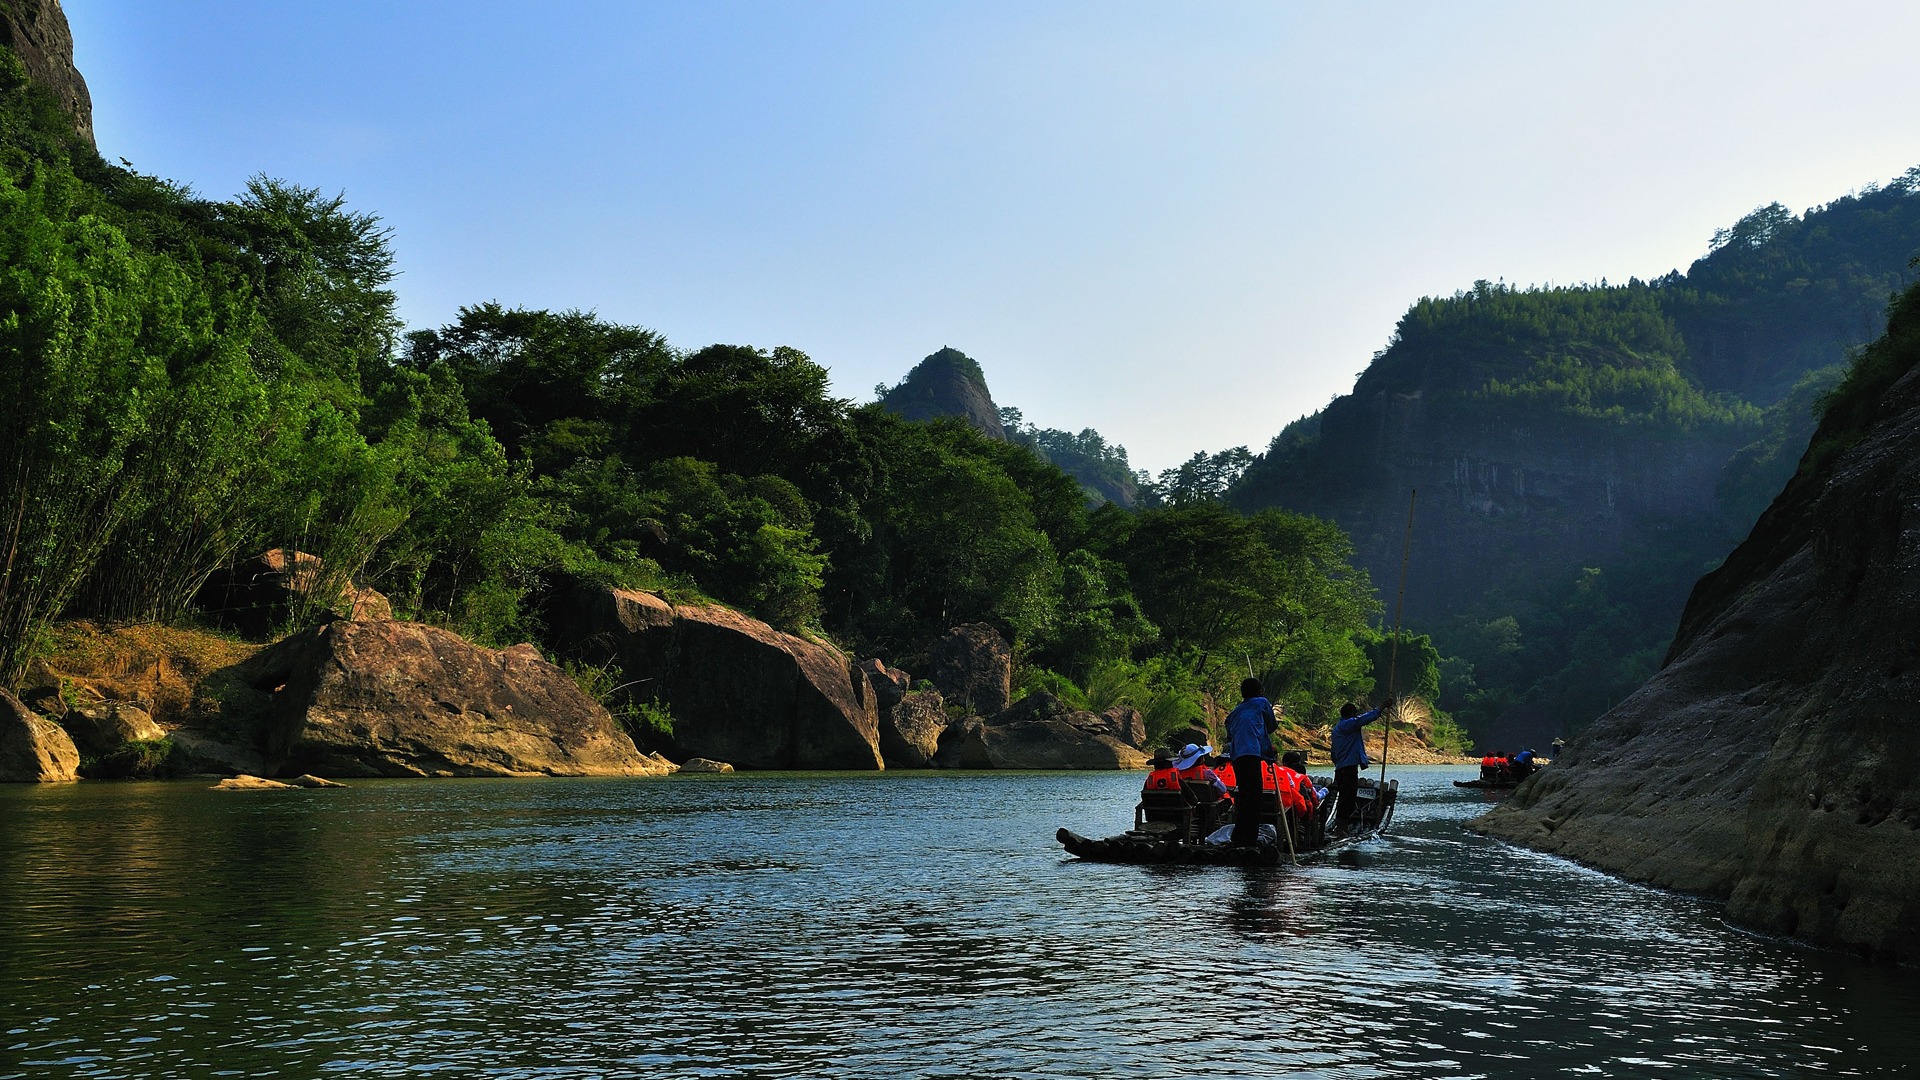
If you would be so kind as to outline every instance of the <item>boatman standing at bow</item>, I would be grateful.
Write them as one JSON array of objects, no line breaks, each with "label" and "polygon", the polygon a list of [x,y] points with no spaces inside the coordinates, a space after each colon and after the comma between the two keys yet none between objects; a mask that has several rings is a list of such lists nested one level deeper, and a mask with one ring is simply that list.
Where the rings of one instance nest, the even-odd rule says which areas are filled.
[{"label": "boatman standing at bow", "polygon": [[[1335,787],[1337,799],[1335,835],[1345,835],[1350,831],[1357,809],[1358,776],[1361,770],[1371,766],[1371,761],[1364,747],[1363,727],[1380,716],[1382,709],[1377,707],[1362,714],[1354,703],[1346,703],[1341,706],[1341,719],[1333,727],[1330,747],[1335,769]],[[1393,699],[1389,697],[1385,707],[1391,707]]]},{"label": "boatman standing at bow", "polygon": [[1257,844],[1261,810],[1264,804],[1263,761],[1272,753],[1271,736],[1278,723],[1273,705],[1263,695],[1262,685],[1257,679],[1248,678],[1241,682],[1242,701],[1226,718],[1227,742],[1236,780],[1235,815],[1231,843],[1237,846],[1253,846]]}]

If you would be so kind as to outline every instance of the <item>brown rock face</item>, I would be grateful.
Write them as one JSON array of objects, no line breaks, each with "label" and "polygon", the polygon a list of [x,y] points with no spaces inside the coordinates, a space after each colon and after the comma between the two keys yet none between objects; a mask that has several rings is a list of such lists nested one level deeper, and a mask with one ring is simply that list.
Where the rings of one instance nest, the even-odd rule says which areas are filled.
[{"label": "brown rock face", "polygon": [[967,719],[947,729],[935,761],[944,767],[980,769],[1130,769],[1144,767],[1148,756],[1122,739],[1140,719],[1131,709],[1113,709],[1107,715],[1071,709],[1048,693],[1031,694],[990,720]]},{"label": "brown rock face", "polygon": [[907,672],[889,667],[880,659],[874,658],[862,662],[859,668],[866,676],[876,695],[876,708],[884,713],[900,703],[908,691],[911,681]]},{"label": "brown rock face", "polygon": [[37,715],[10,694],[0,691],[0,782],[63,782],[78,779],[79,753],[70,737],[58,724]]},{"label": "brown rock face", "polygon": [[62,724],[73,737],[76,745],[97,756],[111,753],[130,742],[158,740],[167,735],[145,709],[128,702],[104,702],[70,708],[62,719]]},{"label": "brown rock face", "polygon": [[528,644],[497,651],[476,646],[445,630],[413,623],[338,621],[297,633],[245,662],[240,672],[247,686],[267,694],[262,750],[277,775],[378,776],[645,775],[653,771],[603,707]]},{"label": "brown rock face", "polygon": [[937,690],[907,692],[900,702],[882,716],[880,726],[880,748],[888,767],[921,768],[931,767],[949,723],[941,696]]},{"label": "brown rock face", "polygon": [[1007,709],[1011,695],[1012,648],[992,626],[978,622],[953,628],[935,642],[929,653],[928,679],[948,703],[956,703],[983,717],[994,716]]},{"label": "brown rock face", "polygon": [[73,120],[76,132],[90,147],[94,145],[90,95],[84,80],[74,63],[72,32],[58,0],[0,0],[0,43],[8,47],[21,61],[31,79],[51,93]]},{"label": "brown rock face", "polygon": [[880,659],[869,659],[860,665],[874,692],[878,718],[878,743],[885,765],[890,768],[929,768],[948,722],[942,697],[937,690],[910,691],[911,679],[907,672],[889,667]]},{"label": "brown rock face", "polygon": [[1666,667],[1476,827],[1651,883],[1727,899],[1728,917],[1751,927],[1910,962],[1920,958],[1920,791],[1913,768],[1920,754],[1920,472],[1920,372],[1917,367],[1880,398],[1863,438],[1822,469],[1814,454],[1725,566],[1697,584]]},{"label": "brown rock face", "polygon": [[1048,718],[1009,725],[992,724],[975,718],[962,721],[948,730],[936,760],[943,767],[970,769],[1091,770],[1137,769],[1146,766],[1147,756],[1107,735],[1090,733],[1063,717]]},{"label": "brown rock face", "polygon": [[627,590],[608,590],[585,596],[553,620],[580,650],[618,659],[635,699],[662,701],[674,716],[673,757],[709,757],[746,769],[881,769],[876,696],[866,674],[830,645],[802,639],[723,607],[674,605],[655,595]]}]

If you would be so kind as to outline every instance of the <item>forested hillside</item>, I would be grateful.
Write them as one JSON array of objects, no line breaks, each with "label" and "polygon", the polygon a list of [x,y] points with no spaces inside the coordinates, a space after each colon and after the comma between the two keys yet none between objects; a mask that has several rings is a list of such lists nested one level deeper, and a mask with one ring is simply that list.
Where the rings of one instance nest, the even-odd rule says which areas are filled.
[{"label": "forested hillside", "polygon": [[[0,686],[16,685],[61,620],[190,622],[205,617],[200,591],[211,575],[275,547],[311,553],[326,570],[294,627],[351,585],[384,591],[398,616],[445,626],[483,643],[546,642],[551,603],[582,585],[618,585],[721,600],[782,627],[912,668],[929,642],[955,624],[989,622],[1014,642],[1021,685],[1099,704],[1136,703],[1158,735],[1200,718],[1206,695],[1227,693],[1249,667],[1267,674],[1296,717],[1308,721],[1374,686],[1373,591],[1337,528],[1281,510],[1243,516],[1209,504],[1130,514],[1110,505],[1091,511],[1081,484],[1031,450],[952,419],[917,421],[829,396],[827,370],[795,348],[720,344],[690,349],[594,314],[475,302],[447,326],[405,332],[395,317],[391,239],[376,216],[301,184],[261,177],[227,201],[102,161],[55,98],[0,52],[0,394],[11,405],[0,425]],[[604,657],[563,656],[601,687],[621,681]],[[1077,449],[1094,460],[1114,453],[1084,439]]]},{"label": "forested hillside", "polygon": [[1283,432],[1234,479],[1227,499],[1242,509],[1278,506],[1331,518],[1354,537],[1360,564],[1378,574],[1398,564],[1408,490],[1420,490],[1407,611],[1451,656],[1446,698],[1485,741],[1534,740],[1577,727],[1641,684],[1658,665],[1689,587],[1733,548],[1792,471],[1813,425],[1813,404],[1839,377],[1853,349],[1881,332],[1889,298],[1914,278],[1910,259],[1920,248],[1920,168],[1883,187],[1872,186],[1797,217],[1776,203],[1715,234],[1710,252],[1685,272],[1627,284],[1523,289],[1485,282],[1450,297],[1422,299],[1411,307],[1349,394]]}]

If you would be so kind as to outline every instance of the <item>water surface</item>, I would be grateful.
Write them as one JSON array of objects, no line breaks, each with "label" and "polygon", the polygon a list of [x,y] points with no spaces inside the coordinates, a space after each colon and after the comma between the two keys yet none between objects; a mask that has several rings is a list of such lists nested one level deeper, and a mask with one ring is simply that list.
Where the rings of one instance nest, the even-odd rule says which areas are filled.
[{"label": "water surface", "polygon": [[1157,868],[1077,864],[1052,842],[1057,826],[1103,836],[1127,825],[1140,774],[760,774],[656,780],[366,781],[344,790],[215,793],[196,783],[0,787],[0,1078],[273,1076],[706,1077],[1699,1077],[1902,1076],[1919,1072],[1920,974],[1750,936],[1726,927],[1713,906],[1633,886],[1463,831],[1485,796],[1450,786],[1469,769],[1406,768],[1396,832],[1309,868]]}]

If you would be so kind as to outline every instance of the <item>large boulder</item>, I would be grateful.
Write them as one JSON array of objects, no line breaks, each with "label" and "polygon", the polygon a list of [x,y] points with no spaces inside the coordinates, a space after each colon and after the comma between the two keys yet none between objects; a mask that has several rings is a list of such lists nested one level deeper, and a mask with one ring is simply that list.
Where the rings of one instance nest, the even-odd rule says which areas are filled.
[{"label": "large boulder", "polygon": [[932,766],[949,723],[941,695],[935,690],[909,692],[891,709],[881,717],[879,746],[888,767],[923,768]]},{"label": "large boulder", "polygon": [[860,666],[874,692],[878,718],[878,743],[885,765],[890,768],[929,768],[948,723],[943,698],[937,690],[910,691],[911,679],[907,672],[889,667],[877,658],[864,661]]},{"label": "large boulder", "polygon": [[954,704],[983,717],[995,716],[1007,708],[1011,697],[1012,650],[1006,640],[991,625],[976,623],[955,627],[937,640],[929,650],[927,678],[949,704]]},{"label": "large boulder", "polygon": [[[1697,583],[1665,666],[1650,682],[1607,714],[1475,827],[1653,884],[1724,899],[1729,919],[1749,927],[1908,962],[1920,959],[1920,758],[1920,597],[1920,365],[1884,391],[1830,410],[1793,480],[1722,567]],[[1920,293],[1909,293],[1894,309],[1908,341],[1920,352]]]},{"label": "large boulder", "polygon": [[265,700],[254,704],[260,723],[259,745],[273,775],[415,776],[644,775],[659,771],[644,760],[604,707],[529,644],[498,651],[477,646],[448,631],[420,624],[390,621],[337,621],[300,631],[241,664],[238,681]]},{"label": "large boulder", "polygon": [[670,755],[679,760],[701,757],[729,762],[742,769],[881,769],[877,699],[868,677],[834,646],[788,634],[735,611],[715,605],[676,605],[651,593],[612,588],[586,593],[549,619],[573,651],[616,661],[633,699],[663,703],[673,717]]},{"label": "large boulder", "polygon": [[283,626],[296,611],[310,607],[317,621],[348,620],[374,621],[392,619],[391,604],[383,594],[328,573],[324,560],[309,553],[276,548],[212,575],[196,597],[196,605],[217,622],[258,639]]},{"label": "large boulder", "polygon": [[8,693],[0,690],[0,782],[61,782],[77,780],[80,755],[71,738],[59,725],[36,714]]},{"label": "large boulder", "polygon": [[1120,770],[1144,768],[1148,758],[1138,750],[1108,736],[1088,732],[1063,717],[1050,718],[1010,725],[993,724],[971,717],[948,729],[935,762],[947,768],[980,769],[1072,770]]},{"label": "large boulder", "polygon": [[880,659],[872,658],[860,663],[859,669],[867,678],[875,693],[877,710],[883,714],[900,703],[909,690],[911,679],[907,672],[889,667]]},{"label": "large boulder", "polygon": [[60,720],[78,747],[90,755],[103,756],[119,750],[129,743],[158,740],[166,737],[166,733],[152,718],[147,710],[136,703],[113,701],[76,706],[67,710]]},{"label": "large boulder", "polygon": [[1134,769],[1146,766],[1147,755],[1114,734],[1116,728],[1126,729],[1125,718],[1072,709],[1051,694],[1033,693],[989,721],[973,717],[947,728],[934,761],[943,767],[979,769]]}]

